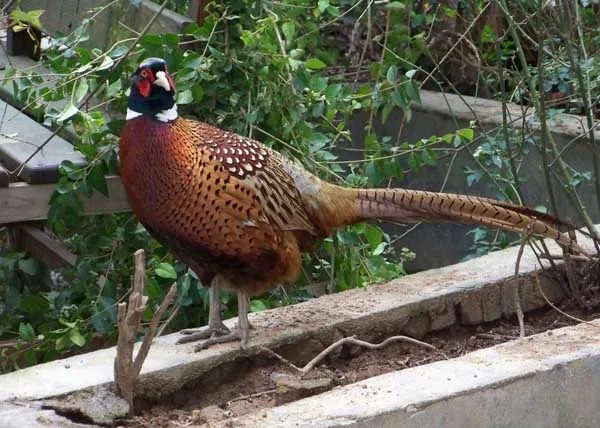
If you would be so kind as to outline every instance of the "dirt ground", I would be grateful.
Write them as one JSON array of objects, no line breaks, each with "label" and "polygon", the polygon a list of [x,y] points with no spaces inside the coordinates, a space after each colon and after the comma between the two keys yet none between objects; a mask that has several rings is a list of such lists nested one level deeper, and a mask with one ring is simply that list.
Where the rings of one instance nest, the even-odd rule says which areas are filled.
[{"label": "dirt ground", "polygon": [[[209,378],[198,387],[181,391],[165,401],[158,404],[140,403],[138,416],[131,420],[122,422],[123,426],[131,428],[172,428],[200,424],[210,427],[212,423],[254,412],[319,393],[337,386],[349,384],[382,374],[420,365],[447,358],[455,358],[478,349],[486,348],[518,337],[518,327],[516,318],[472,327],[457,326],[425,336],[423,341],[436,346],[436,351],[406,343],[395,342],[379,350],[367,350],[355,346],[347,347],[327,358],[304,377],[311,384],[289,389],[278,380],[288,374],[299,380],[298,374],[274,358],[253,358],[236,365],[236,372],[231,374],[229,382],[210,382]],[[531,312],[525,315],[526,334],[530,335],[577,323],[550,308]],[[593,311],[585,311],[567,303],[560,308],[579,319],[589,320],[600,316],[600,307]]]}]

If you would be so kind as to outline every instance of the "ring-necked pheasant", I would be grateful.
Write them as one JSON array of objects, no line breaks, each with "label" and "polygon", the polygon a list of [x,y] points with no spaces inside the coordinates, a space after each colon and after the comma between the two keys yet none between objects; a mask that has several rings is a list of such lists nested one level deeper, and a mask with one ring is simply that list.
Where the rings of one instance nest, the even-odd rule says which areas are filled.
[{"label": "ring-necked pheasant", "polygon": [[[120,163],[122,180],[135,214],[151,233],[194,271],[204,284],[211,284],[209,326],[202,332],[186,331],[180,342],[211,338],[200,345],[200,349],[211,344],[241,338],[242,348],[247,346],[249,325],[247,317],[249,296],[262,293],[285,281],[296,279],[301,267],[301,253],[316,240],[330,235],[336,228],[374,218],[408,221],[444,221],[467,223],[520,232],[527,227],[537,236],[551,238],[578,252],[585,252],[574,242],[555,228],[556,219],[528,208],[480,197],[402,189],[360,189],[344,188],[322,181],[299,165],[256,141],[199,122],[178,117],[175,101],[175,86],[163,59],[149,58],[141,63],[133,76],[125,125],[120,139]],[[218,293],[220,288],[232,290],[238,294],[239,331],[231,333],[221,321]]]}]

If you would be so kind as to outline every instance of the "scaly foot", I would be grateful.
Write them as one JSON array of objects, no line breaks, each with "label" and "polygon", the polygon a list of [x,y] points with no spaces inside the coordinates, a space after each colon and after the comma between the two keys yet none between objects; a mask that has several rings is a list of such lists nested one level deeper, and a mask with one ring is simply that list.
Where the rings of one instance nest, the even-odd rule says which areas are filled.
[{"label": "scaly foot", "polygon": [[[237,341],[241,339],[241,335],[239,330],[234,330],[228,334],[220,336],[214,336],[207,339],[197,345],[194,349],[195,353],[200,351],[206,349],[211,346],[217,344],[230,342]],[[246,345],[242,342],[242,349],[246,350]]]},{"label": "scaly foot", "polygon": [[177,340],[176,344],[180,344],[187,343],[195,341],[207,339],[207,340],[219,337],[225,337],[232,332],[221,322],[219,323],[209,324],[207,328],[189,329],[183,329],[180,333],[186,335]]}]

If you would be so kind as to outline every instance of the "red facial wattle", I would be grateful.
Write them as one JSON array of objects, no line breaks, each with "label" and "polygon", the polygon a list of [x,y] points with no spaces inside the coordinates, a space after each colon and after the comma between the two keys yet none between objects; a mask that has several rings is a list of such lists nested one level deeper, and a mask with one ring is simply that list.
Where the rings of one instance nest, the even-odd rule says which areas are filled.
[{"label": "red facial wattle", "polygon": [[137,82],[137,88],[140,94],[145,98],[149,96],[151,91],[151,84],[149,80],[145,79],[139,79]]}]

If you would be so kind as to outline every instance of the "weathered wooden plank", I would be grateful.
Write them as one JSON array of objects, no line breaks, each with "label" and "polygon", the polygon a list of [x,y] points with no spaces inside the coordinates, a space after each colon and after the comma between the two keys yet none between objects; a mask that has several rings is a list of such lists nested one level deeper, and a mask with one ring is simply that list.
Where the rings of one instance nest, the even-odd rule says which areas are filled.
[{"label": "weathered wooden plank", "polygon": [[[19,168],[26,160],[27,162],[20,173],[18,174],[19,178],[31,184],[47,184],[57,182],[59,175],[58,168],[62,161],[69,160],[79,166],[85,165],[85,161],[82,155],[74,150],[73,146],[59,137],[52,140],[38,153],[31,160],[27,161],[29,157],[37,149],[36,145],[27,142],[15,141],[0,135],[0,161],[8,168],[12,170]],[[40,140],[38,144],[42,143],[45,140]]]},{"label": "weathered wooden plank", "polygon": [[[35,185],[19,182],[9,184],[8,187],[0,188],[0,224],[6,224],[46,219],[48,212],[50,198],[55,188],[54,184]],[[86,215],[108,214],[120,212],[126,212],[131,210],[120,177],[116,176],[108,176],[107,181],[109,193],[109,198],[97,193],[85,201],[84,209]]]},{"label": "weathered wooden plank", "polygon": [[[68,34],[79,26],[84,18],[92,16],[89,12],[92,9],[104,6],[112,0],[21,0],[14,3],[23,10],[42,9],[45,11],[41,18],[43,29],[49,34],[53,35],[57,33]],[[86,46],[104,49],[108,43],[110,35],[110,29],[112,18],[112,8],[108,7],[103,13],[96,15],[93,25],[88,26],[89,40],[82,43]]]},{"label": "weathered wooden plank", "polygon": [[13,231],[17,247],[27,252],[37,259],[51,268],[71,267],[74,266],[77,260],[77,256],[70,251],[59,241],[50,237],[41,229],[33,225],[23,224],[14,226]]},{"label": "weathered wooden plank", "polygon": [[[161,5],[148,0],[144,0],[138,5],[132,4],[131,7],[128,7],[123,16],[116,18],[129,27],[137,31],[141,31],[145,26],[149,22],[159,9]],[[165,9],[150,29],[150,33],[158,34],[165,33],[181,33],[187,24],[195,21],[193,19],[179,14],[167,9]]]},{"label": "weathered wooden plank", "polygon": [[0,187],[4,187],[8,186],[9,180],[9,175],[7,171],[0,164]]},{"label": "weathered wooden plank", "polygon": [[[0,114],[5,118],[0,124],[0,162],[8,169],[13,170],[20,167],[52,133],[46,128],[11,106],[0,100]],[[55,135],[43,149],[27,162],[20,173],[19,178],[32,184],[40,184],[55,183],[58,179],[58,167],[63,160],[70,160],[80,166],[85,164],[84,158],[79,152],[75,152],[73,146],[61,137]]]}]

